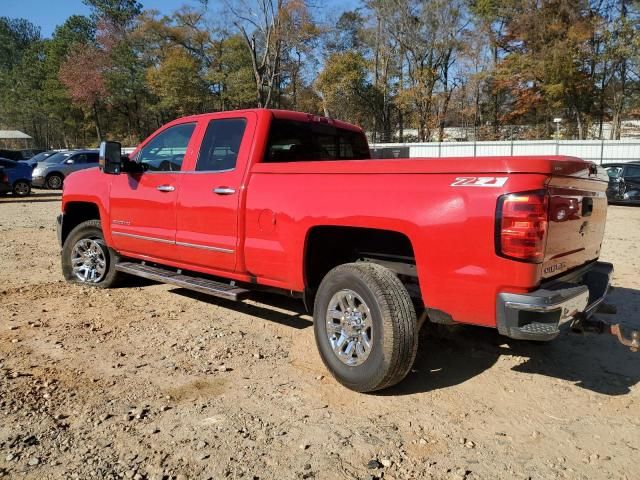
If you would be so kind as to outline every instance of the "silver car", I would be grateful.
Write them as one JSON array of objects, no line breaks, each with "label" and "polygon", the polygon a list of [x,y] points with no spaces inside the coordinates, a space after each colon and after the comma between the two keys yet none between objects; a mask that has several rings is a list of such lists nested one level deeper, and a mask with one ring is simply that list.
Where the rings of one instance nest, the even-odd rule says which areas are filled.
[{"label": "silver car", "polygon": [[65,178],[70,174],[76,171],[98,166],[99,158],[99,150],[74,150],[72,151],[59,152],[38,163],[35,167],[32,174],[33,178],[31,186],[52,189],[61,189]]}]

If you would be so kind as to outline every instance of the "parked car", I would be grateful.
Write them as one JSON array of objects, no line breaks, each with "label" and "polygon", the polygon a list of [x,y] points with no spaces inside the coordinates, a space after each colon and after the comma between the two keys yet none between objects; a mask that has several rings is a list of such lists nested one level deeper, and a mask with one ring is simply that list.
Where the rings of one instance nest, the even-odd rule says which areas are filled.
[{"label": "parked car", "polygon": [[38,153],[37,154],[27,160],[23,160],[23,162],[29,165],[33,168],[39,163],[45,160],[51,156],[57,153],[59,153],[55,151],[46,151]]},{"label": "parked car", "polygon": [[75,150],[73,151],[59,152],[47,158],[43,161],[37,164],[33,171],[33,186],[54,189],[61,189],[65,178],[70,174],[77,171],[98,166],[99,156],[98,150]]},{"label": "parked car", "polygon": [[21,160],[25,160],[24,156],[20,150],[12,150],[0,149],[0,157],[18,161]]},{"label": "parked car", "polygon": [[18,161],[27,160],[31,158],[37,154],[46,150],[42,149],[30,149],[14,150],[0,149],[0,157]]},{"label": "parked car", "polygon": [[32,175],[32,170],[30,166],[24,163],[4,158],[0,158],[0,167],[2,167],[8,178],[8,182],[14,195],[19,196],[27,196],[31,193]]},{"label": "parked car", "polygon": [[265,289],[302,299],[313,312],[315,340],[324,364],[339,382],[356,391],[374,391],[399,383],[411,369],[416,354],[419,330],[426,320],[443,325],[470,324],[492,327],[509,338],[548,341],[558,336],[561,323],[586,321],[605,297],[613,270],[612,264],[598,261],[607,214],[606,177],[593,163],[574,158],[554,156],[372,160],[363,129],[340,121],[296,112],[259,109],[199,115],[174,120],[150,136],[126,160],[118,143],[106,142],[101,145],[101,168],[75,173],[66,179],[58,225],[63,274],[68,281],[104,288],[113,286],[124,272],[233,300],[244,299],[252,290]]},{"label": "parked car", "polygon": [[606,164],[606,169],[609,179],[609,184],[607,190],[607,196],[610,203],[640,204],[640,162],[628,162],[630,163],[610,164]]}]

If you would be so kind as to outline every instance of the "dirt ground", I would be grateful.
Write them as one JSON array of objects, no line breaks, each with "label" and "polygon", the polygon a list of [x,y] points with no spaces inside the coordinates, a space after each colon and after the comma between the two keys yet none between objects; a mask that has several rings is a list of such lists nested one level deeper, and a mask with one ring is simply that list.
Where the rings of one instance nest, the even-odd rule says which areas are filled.
[{"label": "dirt ground", "polygon": [[[375,395],[356,394],[340,386],[327,374],[315,349],[311,320],[297,301],[263,294],[240,304],[194,294],[178,288],[133,279],[123,288],[101,291],[63,283],[54,225],[61,197],[55,192],[39,191],[26,200],[0,197],[0,477],[40,479],[48,478],[259,479],[529,478],[640,479],[640,358],[606,336],[583,336],[565,333],[549,344],[512,342],[487,329],[465,327],[448,336],[423,333],[415,368],[401,385]],[[640,327],[640,208],[611,206],[602,258],[615,264],[614,290],[608,298],[620,308],[612,319]]]}]

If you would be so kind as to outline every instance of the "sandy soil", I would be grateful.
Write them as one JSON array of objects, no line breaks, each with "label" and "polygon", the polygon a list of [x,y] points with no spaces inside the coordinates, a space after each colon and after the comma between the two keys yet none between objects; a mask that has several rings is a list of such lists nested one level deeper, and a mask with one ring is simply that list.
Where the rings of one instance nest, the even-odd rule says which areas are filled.
[{"label": "sandy soil", "polygon": [[[640,450],[640,355],[629,352],[610,337],[564,334],[549,344],[512,342],[487,329],[466,327],[446,336],[423,332],[415,368],[401,385],[377,395],[356,394],[341,387],[326,373],[315,349],[311,321],[297,301],[263,294],[241,304],[197,295],[181,289],[132,279],[124,288],[99,291],[62,282],[54,223],[59,208],[60,194],[41,191],[25,200],[0,197],[0,478],[166,478],[330,479],[375,478],[586,478],[638,479]],[[611,206],[602,258],[616,264],[615,287],[609,298],[620,310],[612,319],[640,327],[640,208]]]}]

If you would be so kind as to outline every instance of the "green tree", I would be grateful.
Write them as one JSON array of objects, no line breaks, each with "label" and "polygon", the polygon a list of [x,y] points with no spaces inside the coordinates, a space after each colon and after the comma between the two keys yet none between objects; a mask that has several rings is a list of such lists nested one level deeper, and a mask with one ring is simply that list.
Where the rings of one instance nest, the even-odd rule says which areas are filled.
[{"label": "green tree", "polygon": [[22,57],[32,44],[40,40],[40,28],[25,19],[13,19],[5,17],[0,17],[0,68],[5,71],[10,70],[21,62]]},{"label": "green tree", "polygon": [[74,105],[66,87],[62,84],[59,78],[59,70],[76,45],[91,45],[95,43],[95,25],[92,20],[86,17],[74,15],[70,17],[61,25],[56,28],[51,39],[46,42],[44,62],[45,78],[43,84],[43,96],[44,100],[43,109],[46,114],[46,130],[47,140],[46,145],[69,147],[76,145],[82,145],[86,140],[87,126],[82,109]]},{"label": "green tree", "polygon": [[160,107],[175,113],[179,116],[203,112],[208,100],[208,91],[200,75],[199,64],[195,59],[183,50],[175,47],[168,51],[159,66],[150,68],[147,74],[148,82],[152,90],[160,98]]},{"label": "green tree", "polygon": [[356,52],[332,53],[327,57],[324,68],[319,74],[315,85],[321,95],[323,108],[325,115],[353,122],[367,127],[372,125],[367,120],[371,111],[371,85],[368,80],[368,65],[366,59],[360,54]]},{"label": "green tree", "polygon": [[543,2],[529,0],[518,5],[518,14],[509,19],[505,40],[508,52],[497,67],[498,83],[509,90],[511,99],[508,111],[503,116],[504,122],[538,123],[541,118],[545,123],[547,135],[551,134],[552,127],[550,120],[554,117],[564,117],[573,129],[573,134],[581,139],[585,137],[595,95],[595,85],[588,58],[589,42],[593,35],[593,24],[588,0],[547,0]]},{"label": "green tree", "polygon": [[31,133],[38,143],[43,142],[42,115],[39,108],[42,101],[42,83],[44,78],[43,61],[44,54],[43,49],[44,43],[40,38],[40,32],[38,27],[23,19],[9,19],[5,17],[0,17],[0,120],[6,127],[21,129]]},{"label": "green tree", "polygon": [[94,20],[98,23],[100,21],[105,21],[117,26],[117,28],[123,30],[131,26],[137,16],[142,13],[142,4],[136,0],[83,0],[84,4],[92,8]]},{"label": "green tree", "polygon": [[356,10],[342,12],[334,28],[327,32],[327,39],[325,45],[326,50],[331,53],[342,52],[349,50],[362,51],[365,47],[365,42],[363,39],[363,33],[366,27],[366,18],[360,11]]},{"label": "green tree", "polygon": [[211,49],[213,62],[208,72],[207,77],[211,83],[214,91],[218,97],[218,108],[222,110],[241,108],[252,108],[255,104],[255,86],[251,58],[243,39],[240,35],[232,35],[215,42]]}]

